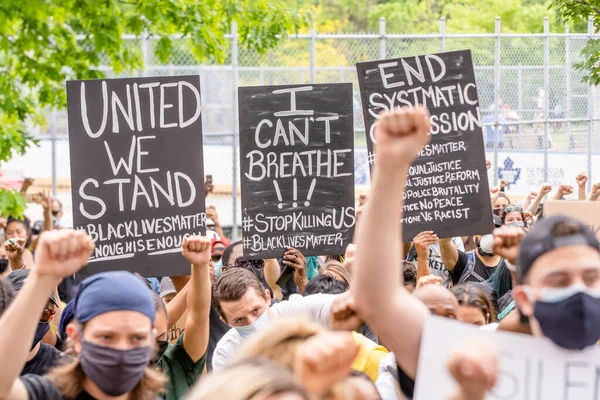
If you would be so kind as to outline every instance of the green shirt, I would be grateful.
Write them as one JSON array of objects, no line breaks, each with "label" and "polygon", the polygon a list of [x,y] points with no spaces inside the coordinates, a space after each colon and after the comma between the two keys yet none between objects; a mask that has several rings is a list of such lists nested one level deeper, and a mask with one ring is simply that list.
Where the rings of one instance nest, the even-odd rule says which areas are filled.
[{"label": "green shirt", "polygon": [[168,377],[169,381],[166,386],[165,394],[162,396],[167,400],[176,400],[182,398],[198,380],[202,373],[206,363],[207,353],[195,364],[184,348],[183,339],[184,332],[182,333],[175,344],[169,344],[165,352],[158,362],[157,365],[164,374]]}]

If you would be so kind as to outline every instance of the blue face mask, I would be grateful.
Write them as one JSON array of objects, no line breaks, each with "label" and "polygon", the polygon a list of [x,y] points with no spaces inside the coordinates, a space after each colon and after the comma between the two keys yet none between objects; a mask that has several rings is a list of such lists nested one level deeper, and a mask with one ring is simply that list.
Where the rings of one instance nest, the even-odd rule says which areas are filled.
[{"label": "blue face mask", "polygon": [[213,261],[214,268],[214,272],[215,276],[218,276],[222,274],[222,269],[223,263],[221,258],[219,261]]},{"label": "blue face mask", "polygon": [[243,339],[250,337],[254,333],[266,327],[270,322],[270,318],[268,310],[266,308],[262,315],[252,324],[246,326],[238,327],[234,327]]},{"label": "blue face mask", "polygon": [[582,284],[578,284],[565,288],[547,289],[541,292],[541,300],[534,302],[534,315],[539,323],[544,335],[563,348],[581,350],[591,345],[595,345],[600,338],[600,292],[591,290]]}]

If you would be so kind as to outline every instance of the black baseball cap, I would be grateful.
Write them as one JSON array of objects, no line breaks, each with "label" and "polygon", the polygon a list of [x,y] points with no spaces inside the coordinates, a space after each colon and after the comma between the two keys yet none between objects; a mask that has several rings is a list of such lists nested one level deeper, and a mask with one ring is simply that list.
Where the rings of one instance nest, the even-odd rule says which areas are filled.
[{"label": "black baseball cap", "polygon": [[494,214],[493,213],[493,218],[494,226],[497,228],[502,226],[502,219],[498,216]]},{"label": "black baseball cap", "polygon": [[[541,256],[557,248],[574,245],[586,245],[600,251],[600,244],[591,230],[583,223],[576,219],[562,215],[555,215],[539,221],[533,226],[525,237],[522,242],[518,260],[518,271],[521,282],[526,277],[535,261]],[[556,237],[555,232],[557,226],[566,222],[571,223],[577,227],[580,232],[572,235]]]},{"label": "black baseball cap", "polygon": [[[11,272],[6,278],[11,282],[16,291],[20,291],[27,279],[31,271],[27,269],[22,269]],[[50,293],[49,299],[58,307],[59,305],[57,301],[54,296],[54,293]]]}]

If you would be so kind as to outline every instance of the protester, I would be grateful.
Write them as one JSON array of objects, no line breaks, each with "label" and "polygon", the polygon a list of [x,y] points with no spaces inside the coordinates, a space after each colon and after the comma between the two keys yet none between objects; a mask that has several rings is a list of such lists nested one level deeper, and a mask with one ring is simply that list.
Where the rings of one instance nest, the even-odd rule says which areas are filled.
[{"label": "protester", "polygon": [[336,279],[328,274],[323,275],[319,275],[312,280],[308,283],[304,290],[303,296],[307,296],[315,294],[338,294],[343,293],[349,290],[349,285],[345,282],[341,280]]},{"label": "protester", "polygon": [[439,277],[430,276],[422,278],[421,279],[433,278],[439,281],[435,283],[429,283],[417,288],[412,294],[412,295],[424,304],[432,314],[451,319],[456,319],[459,311],[459,305],[456,299],[450,291],[441,285],[441,278]]},{"label": "protester", "polygon": [[[398,278],[398,260],[402,260],[402,224],[397,222],[402,220],[403,192],[408,169],[423,145],[429,142],[429,115],[426,109],[415,107],[411,109],[405,108],[386,113],[379,119],[375,132],[376,140],[377,162],[373,168],[371,193],[360,225],[356,233],[356,266],[353,270],[353,288],[356,310],[361,317],[372,326],[388,349],[393,351],[397,363],[398,385],[408,398],[412,398],[413,394],[424,324],[430,314],[426,306],[408,292]],[[482,384],[485,393],[494,384],[486,379]],[[479,358],[472,356],[477,364]]]},{"label": "protester", "polygon": [[169,277],[162,277],[160,284],[160,290],[159,295],[161,300],[165,306],[169,304],[173,299],[177,293],[173,284],[173,283]]},{"label": "protester", "polygon": [[476,244],[476,249],[467,253],[460,251],[454,244],[451,239],[441,239],[440,244],[441,256],[443,261],[451,276],[453,285],[466,282],[484,282],[489,279],[496,269],[504,263],[504,259],[493,252],[493,234],[487,234],[485,235],[475,235],[473,238]]},{"label": "protester", "polygon": [[[314,395],[320,398],[343,399],[350,398],[354,388],[349,386],[346,381],[351,369],[369,362],[362,359],[371,357],[371,352],[361,355],[359,346],[348,332],[331,332],[321,326],[302,319],[283,319],[274,323],[251,339],[240,348],[233,363],[242,362],[249,359],[262,358],[278,361],[287,369],[292,371],[307,390]],[[370,362],[376,364],[375,371],[376,375],[381,354],[375,353],[375,359]],[[307,368],[307,360],[312,367]]]},{"label": "protester", "polygon": [[[408,261],[417,261],[417,279],[430,273],[443,278],[443,285],[448,288],[452,285],[452,280],[450,272],[446,267],[442,259],[439,238],[433,231],[425,231],[418,234],[413,240],[412,246],[408,252],[406,259]],[[458,250],[464,252],[464,245],[461,237],[454,237],[451,241]]]},{"label": "protester", "polygon": [[5,230],[7,242],[4,246],[9,260],[9,266],[12,272],[21,269],[31,269],[35,266],[33,254],[29,248],[31,241],[31,237],[30,224],[28,218],[20,219],[9,217],[7,221],[7,225]]},{"label": "protester", "polygon": [[[50,292],[46,305],[41,314],[26,362],[20,375],[32,374],[39,375],[44,375],[52,368],[70,359],[54,347],[41,341],[51,330],[50,323],[55,317],[56,309],[60,308],[53,292]],[[29,277],[31,270],[19,270],[10,273],[6,278],[13,286],[15,291],[19,292]],[[62,342],[56,347],[61,348]],[[5,309],[9,304],[7,302]],[[57,318],[61,318],[59,314]],[[2,312],[6,311],[3,308]]]},{"label": "protester", "polygon": [[484,292],[472,283],[464,283],[451,289],[452,294],[456,297],[459,307],[457,317],[459,321],[480,326],[486,325],[496,321],[495,311],[489,299]]},{"label": "protester", "polygon": [[269,325],[270,321],[283,316],[294,315],[303,315],[314,321],[327,325],[329,323],[330,311],[335,296],[322,294],[303,297],[296,295],[292,295],[289,301],[284,301],[271,306],[271,298],[270,293],[263,285],[254,274],[247,270],[234,268],[225,272],[216,279],[213,288],[213,302],[223,322],[227,323],[231,328],[218,343],[213,356],[213,370],[218,371],[228,364],[243,341],[258,331]]},{"label": "protester", "polygon": [[9,267],[9,261],[7,257],[6,250],[4,246],[0,246],[0,278],[4,277],[10,273],[11,271]]},{"label": "protester", "polygon": [[199,399],[208,400],[290,400],[311,400],[315,399],[304,388],[291,372],[281,366],[278,362],[262,359],[254,359],[230,366],[216,374],[212,374],[199,382],[187,398],[191,400]]},{"label": "protester", "polygon": [[222,257],[226,246],[223,240],[215,240],[212,244],[212,249],[211,256],[215,275],[218,276],[222,273],[222,265],[223,267]]},{"label": "protester", "polygon": [[582,222],[563,216],[552,216],[539,221],[524,238],[519,229],[498,231],[495,240],[495,249],[506,257],[510,264],[516,267],[519,285],[514,288],[513,293],[517,310],[521,317],[521,323],[529,326],[534,336],[546,336],[561,347],[580,350],[596,344],[600,336],[600,309],[597,305],[600,294],[600,246],[593,233]]},{"label": "protester", "polygon": [[165,380],[159,372],[149,366],[154,338],[153,325],[155,314],[151,293],[135,275],[125,272],[108,272],[95,275],[83,281],[75,299],[76,305],[75,324],[70,324],[67,328],[73,350],[78,356],[73,362],[54,369],[48,376],[26,375],[18,379],[19,373],[25,363],[38,322],[39,315],[48,302],[48,295],[63,277],[73,274],[86,264],[94,245],[86,233],[69,230],[46,232],[41,238],[36,255],[38,262],[36,267],[13,302],[0,318],[0,325],[15,327],[0,331],[0,358],[4,361],[3,372],[0,376],[0,398],[21,399],[61,399],[82,397],[101,398],[130,394],[134,399],[158,394],[163,389]]},{"label": "protester", "polygon": [[347,285],[350,285],[351,281],[351,276],[349,272],[342,263],[338,261],[332,260],[325,263],[323,267],[319,270],[318,275],[328,275],[334,278],[343,282]]},{"label": "protester", "polygon": [[405,288],[409,293],[413,293],[416,287],[417,283],[417,270],[415,266],[411,262],[405,261],[403,265],[403,283]]},{"label": "protester", "polygon": [[156,338],[158,351],[156,355],[156,364],[165,375],[169,378],[166,386],[165,395],[165,400],[177,400],[187,393],[193,384],[201,375],[206,364],[209,335],[209,313],[211,298],[210,292],[211,284],[209,272],[209,264],[211,257],[211,241],[206,237],[191,236],[183,238],[182,249],[183,257],[191,264],[191,277],[186,290],[187,315],[184,332],[177,338],[176,344],[168,344],[168,315],[164,304],[157,295],[154,302],[157,313],[154,325],[157,332]]},{"label": "protester", "polygon": [[526,218],[523,207],[518,205],[508,205],[501,211],[500,215],[503,225],[525,228],[527,227]]}]

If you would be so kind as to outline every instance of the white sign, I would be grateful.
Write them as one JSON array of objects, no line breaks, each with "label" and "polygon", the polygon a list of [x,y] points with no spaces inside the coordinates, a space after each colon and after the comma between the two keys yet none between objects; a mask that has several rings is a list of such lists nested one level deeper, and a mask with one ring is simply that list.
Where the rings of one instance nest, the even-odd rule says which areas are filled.
[{"label": "white sign", "polygon": [[583,351],[569,351],[556,346],[548,339],[503,332],[485,332],[474,326],[438,317],[430,317],[426,323],[421,343],[421,349],[416,382],[415,400],[447,399],[452,393],[456,386],[446,367],[453,348],[460,343],[475,338],[484,338],[497,350],[499,355],[498,378],[496,385],[485,400],[600,400],[600,349],[596,347]]}]

